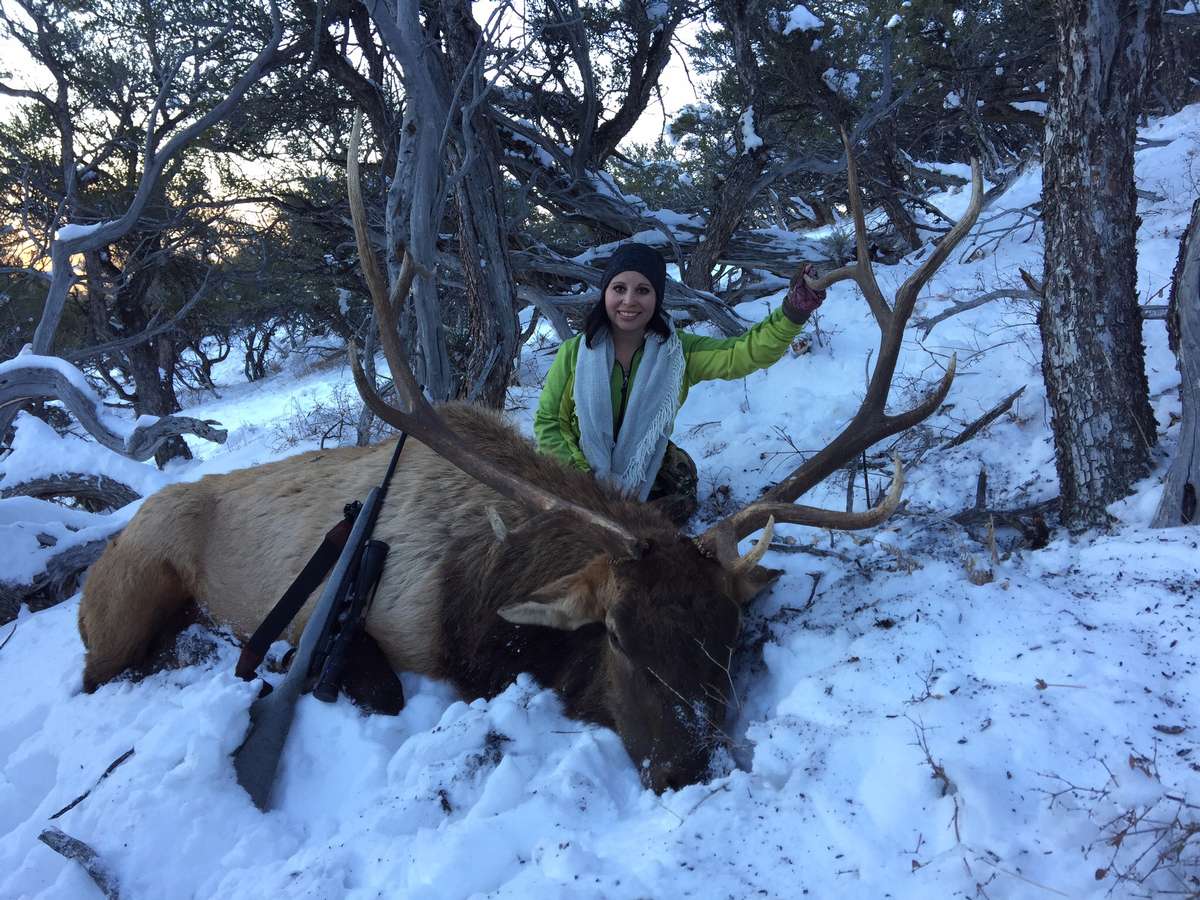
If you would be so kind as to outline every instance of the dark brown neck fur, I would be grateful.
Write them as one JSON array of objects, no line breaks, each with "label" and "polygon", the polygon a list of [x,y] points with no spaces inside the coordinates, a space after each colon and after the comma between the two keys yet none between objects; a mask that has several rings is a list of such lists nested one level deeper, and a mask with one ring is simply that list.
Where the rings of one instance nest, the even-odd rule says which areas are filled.
[{"label": "dark brown neck fur", "polygon": [[[483,487],[464,511],[462,527],[447,550],[439,580],[443,587],[441,622],[444,672],[466,698],[497,695],[522,672],[530,672],[543,686],[555,688],[563,698],[568,715],[611,726],[612,716],[603,704],[608,648],[603,625],[587,626],[573,632],[543,627],[514,625],[497,616],[497,608],[527,598],[549,583],[578,570],[599,553],[615,550],[605,533],[565,513],[533,513]],[[447,405],[440,410],[454,430],[500,466],[578,504],[597,511],[625,525],[635,535],[663,541],[677,539],[677,531],[665,517],[648,506],[623,499],[614,490],[552,458],[538,454],[531,444],[495,415],[473,407]],[[488,505],[496,507],[510,533],[502,544],[492,532],[485,513]]]}]

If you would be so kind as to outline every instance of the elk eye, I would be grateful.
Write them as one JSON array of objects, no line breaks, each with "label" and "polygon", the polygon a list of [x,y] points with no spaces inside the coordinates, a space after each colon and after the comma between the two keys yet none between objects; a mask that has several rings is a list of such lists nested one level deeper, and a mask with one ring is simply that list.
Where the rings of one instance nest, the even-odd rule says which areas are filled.
[{"label": "elk eye", "polygon": [[624,650],[618,637],[614,629],[609,628],[607,631],[607,635],[611,645],[614,649],[623,654],[624,654]]}]

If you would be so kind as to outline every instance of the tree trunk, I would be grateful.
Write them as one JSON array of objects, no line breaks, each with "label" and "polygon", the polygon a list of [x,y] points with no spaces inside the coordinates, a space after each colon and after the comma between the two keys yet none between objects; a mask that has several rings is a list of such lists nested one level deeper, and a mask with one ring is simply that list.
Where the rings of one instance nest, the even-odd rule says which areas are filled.
[{"label": "tree trunk", "polygon": [[[442,135],[447,126],[453,128],[451,92],[436,38],[427,33],[421,21],[419,0],[363,0],[386,45],[399,61],[404,72],[405,112],[396,165],[397,190],[389,191],[388,215],[405,215],[407,228],[396,228],[394,223],[388,223],[389,238],[401,238],[417,269],[410,296],[417,331],[419,351],[415,374],[435,401],[451,398],[453,381],[438,293],[437,264],[437,242],[445,206],[446,184]],[[387,249],[390,257],[395,245]]]},{"label": "tree trunk", "polygon": [[1106,505],[1127,494],[1134,481],[1146,475],[1157,429],[1149,403],[1136,290],[1136,233],[1138,224],[1133,169],[1135,127],[1151,44],[1161,21],[1161,0],[1060,0],[1056,6],[1056,80],[1048,112],[1044,150],[1045,294],[1039,321],[1043,343],[1043,372],[1051,409],[1064,524],[1074,531],[1107,524]]},{"label": "tree trunk", "polygon": [[[112,285],[113,313],[120,322],[123,334],[137,334],[147,329],[152,317],[148,307],[151,293],[156,290],[161,268],[146,259],[161,251],[161,237],[157,234],[145,238],[140,245],[141,252],[126,260],[124,271],[117,269],[108,256],[99,253],[86,255],[90,266],[94,259],[106,272]],[[175,355],[173,342],[167,333],[128,349],[124,354],[128,364],[127,369],[135,384],[134,415],[169,416],[180,409],[174,390]],[[155,461],[160,468],[174,458],[191,459],[192,455],[183,436],[173,435],[154,452]]]},{"label": "tree trunk", "polygon": [[[708,215],[705,230],[696,248],[688,257],[682,280],[689,287],[711,292],[713,287],[712,273],[757,192],[766,186],[760,180],[768,161],[767,145],[761,134],[765,131],[758,59],[752,41],[754,7],[745,0],[725,0],[714,5],[714,13],[722,26],[728,29],[732,44],[733,60],[739,91],[746,101],[741,127],[733,129],[737,156],[719,188]],[[747,146],[747,124],[755,135],[760,135],[756,146]]]},{"label": "tree trunk", "polygon": [[709,292],[713,290],[712,273],[742,219],[754,194],[755,185],[765,168],[766,154],[761,148],[741,152],[720,189],[714,206],[710,209],[703,238],[688,256],[682,281],[690,287]]},{"label": "tree trunk", "polygon": [[515,302],[515,287],[506,238],[508,231],[501,199],[504,192],[499,169],[501,146],[494,127],[477,102],[486,89],[482,59],[476,48],[484,38],[467,3],[447,4],[441,6],[449,60],[453,75],[464,83],[466,111],[460,114],[461,127],[455,131],[453,167],[457,181],[456,198],[459,215],[459,251],[464,278],[471,346],[463,383],[463,398],[496,408],[503,407],[517,349],[518,326]]},{"label": "tree trunk", "polygon": [[901,193],[904,189],[903,171],[897,160],[898,152],[894,128],[887,128],[880,143],[881,175],[885,185],[881,185],[880,203],[904,245],[903,252],[907,253],[919,249],[922,244],[915,222],[903,204]]},{"label": "tree trunk", "polygon": [[1181,378],[1182,417],[1178,450],[1167,475],[1163,496],[1152,523],[1153,527],[1167,527],[1197,523],[1197,493],[1200,488],[1200,199],[1193,206],[1190,224],[1183,237],[1173,279],[1167,319],[1171,347],[1176,355]]}]

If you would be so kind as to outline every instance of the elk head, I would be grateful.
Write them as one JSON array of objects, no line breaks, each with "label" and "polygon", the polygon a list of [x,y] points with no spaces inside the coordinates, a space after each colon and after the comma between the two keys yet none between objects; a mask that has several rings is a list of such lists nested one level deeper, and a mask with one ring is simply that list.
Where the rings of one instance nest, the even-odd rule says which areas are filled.
[{"label": "elk head", "polygon": [[580,676],[593,680],[592,688],[573,698],[571,713],[612,725],[622,739],[644,782],[656,791],[680,787],[704,778],[715,748],[728,740],[724,730],[727,711],[737,702],[731,666],[744,604],[781,573],[756,564],[767,546],[765,541],[730,567],[708,556],[690,539],[666,530],[659,536],[645,541],[637,558],[601,552],[576,571],[497,611],[504,620],[523,626],[542,626],[567,631],[584,630],[595,646],[579,660]]}]

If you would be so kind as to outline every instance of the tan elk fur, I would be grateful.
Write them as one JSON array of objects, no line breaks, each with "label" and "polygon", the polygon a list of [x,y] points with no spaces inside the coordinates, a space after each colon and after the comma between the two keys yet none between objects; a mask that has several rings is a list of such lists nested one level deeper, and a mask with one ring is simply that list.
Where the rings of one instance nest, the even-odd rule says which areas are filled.
[{"label": "tan elk fur", "polygon": [[[154,638],[189,599],[195,599],[213,620],[245,638],[256,628],[340,516],[344,503],[363,496],[381,481],[395,444],[388,442],[370,447],[313,451],[257,467],[170,486],[149,498],[121,535],[111,543],[88,575],[78,621],[86,646],[85,683],[89,689],[112,678],[140,659]],[[392,547],[366,627],[396,670],[441,676],[439,565],[453,542],[464,541],[484,551],[497,541],[486,508],[492,506],[511,530],[530,516],[525,509],[500,496],[414,440],[408,440],[374,533]],[[604,508],[635,507],[608,494],[586,473],[570,471],[553,459],[538,456],[496,416],[477,408],[446,406],[440,410],[452,427],[479,451],[576,500]],[[295,620],[286,637],[295,641],[309,616],[318,590]],[[637,514],[671,532],[671,526],[649,509]],[[479,424],[490,421],[494,426],[481,433]]]}]

